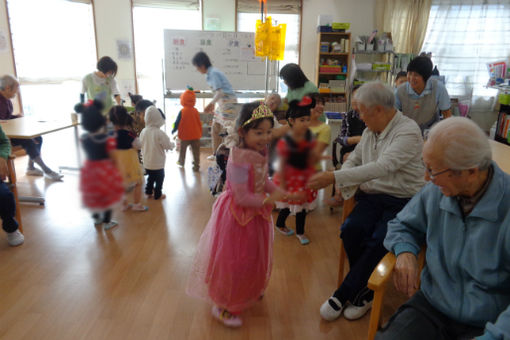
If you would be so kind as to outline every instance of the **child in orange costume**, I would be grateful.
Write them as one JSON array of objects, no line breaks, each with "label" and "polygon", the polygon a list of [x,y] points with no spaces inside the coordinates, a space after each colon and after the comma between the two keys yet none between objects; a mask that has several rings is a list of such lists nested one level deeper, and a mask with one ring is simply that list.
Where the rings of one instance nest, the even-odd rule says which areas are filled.
[{"label": "child in orange costume", "polygon": [[190,145],[193,153],[193,171],[199,171],[200,163],[200,139],[202,136],[202,125],[198,110],[194,107],[196,102],[196,98],[195,94],[191,88],[188,88],[180,97],[182,108],[178,115],[173,127],[172,134],[178,131],[178,137],[180,141],[179,159],[177,163],[179,167],[183,167],[185,163],[185,158],[188,145]]}]

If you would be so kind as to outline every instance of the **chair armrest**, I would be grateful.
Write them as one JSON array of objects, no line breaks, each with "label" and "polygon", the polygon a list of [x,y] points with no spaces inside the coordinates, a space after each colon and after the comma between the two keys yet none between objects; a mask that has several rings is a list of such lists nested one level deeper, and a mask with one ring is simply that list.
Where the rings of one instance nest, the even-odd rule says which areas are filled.
[{"label": "chair armrest", "polygon": [[381,290],[379,289],[384,288],[386,283],[389,279],[396,263],[396,258],[394,254],[389,251],[378,264],[372,273],[368,281],[368,288],[374,291]]}]

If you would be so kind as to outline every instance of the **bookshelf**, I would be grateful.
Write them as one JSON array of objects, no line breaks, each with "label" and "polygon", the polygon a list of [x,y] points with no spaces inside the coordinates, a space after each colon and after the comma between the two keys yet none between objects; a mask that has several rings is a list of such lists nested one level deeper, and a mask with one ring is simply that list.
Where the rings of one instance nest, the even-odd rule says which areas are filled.
[{"label": "bookshelf", "polygon": [[319,89],[320,94],[325,97],[325,111],[332,111],[343,112],[347,111],[347,107],[349,91],[347,80],[350,68],[351,52],[351,32],[318,32],[317,46],[316,75],[316,83]]},{"label": "bookshelf", "polygon": [[508,138],[508,134],[510,130],[510,105],[500,104],[500,108],[497,121],[495,135],[495,140],[504,144],[509,145]]}]

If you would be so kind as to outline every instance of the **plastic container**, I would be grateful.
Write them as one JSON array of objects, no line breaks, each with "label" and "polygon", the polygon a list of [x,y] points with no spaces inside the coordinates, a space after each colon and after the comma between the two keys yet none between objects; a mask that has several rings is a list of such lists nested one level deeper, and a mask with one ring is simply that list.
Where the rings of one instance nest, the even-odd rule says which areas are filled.
[{"label": "plastic container", "polygon": [[324,113],[328,119],[343,119],[343,114],[340,112],[324,112]]},{"label": "plastic container", "polygon": [[510,105],[510,94],[502,93],[500,93],[499,96],[499,103],[505,105]]}]

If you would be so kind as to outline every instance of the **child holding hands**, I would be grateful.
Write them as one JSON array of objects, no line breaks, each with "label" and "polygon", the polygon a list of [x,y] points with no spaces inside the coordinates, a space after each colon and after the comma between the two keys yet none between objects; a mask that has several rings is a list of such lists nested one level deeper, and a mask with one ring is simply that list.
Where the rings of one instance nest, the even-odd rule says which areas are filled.
[{"label": "child holding hands", "polygon": [[317,192],[306,187],[307,180],[315,173],[315,165],[320,158],[316,153],[316,142],[309,128],[310,124],[310,116],[311,110],[315,105],[315,99],[306,96],[300,101],[295,100],[289,103],[289,109],[287,112],[287,119],[291,130],[277,143],[277,150],[280,157],[280,171],[276,173],[274,179],[276,184],[289,192],[292,196],[285,200],[278,201],[275,206],[280,209],[276,224],[277,230],[287,236],[291,236],[294,232],[286,226],[286,220],[291,213],[296,215],[296,235],[302,245],[307,245],[310,241],[304,234],[305,221],[307,212],[311,210],[315,207],[316,203]]},{"label": "child holding hands", "polygon": [[240,138],[237,146],[232,148],[228,159],[226,188],[213,205],[211,217],[200,239],[196,256],[187,288],[187,293],[192,296],[204,299],[213,303],[212,315],[225,325],[231,327],[238,327],[242,325],[241,312],[258,301],[266,289],[271,272],[273,235],[271,211],[274,202],[283,198],[285,193],[274,185],[268,178],[267,155],[267,147],[271,140],[271,132],[273,125],[273,114],[265,104],[251,103],[243,105],[235,127]]}]

